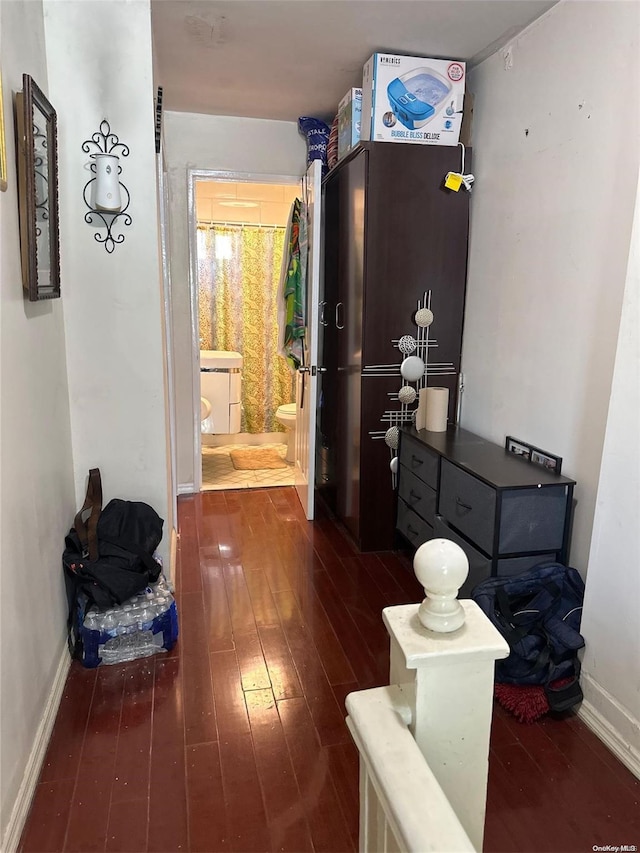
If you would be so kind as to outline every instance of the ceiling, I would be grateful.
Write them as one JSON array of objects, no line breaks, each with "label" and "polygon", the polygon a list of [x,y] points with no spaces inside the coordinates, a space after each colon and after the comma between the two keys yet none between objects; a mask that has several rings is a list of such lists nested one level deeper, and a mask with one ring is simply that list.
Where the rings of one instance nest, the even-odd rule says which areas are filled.
[{"label": "ceiling", "polygon": [[151,0],[156,80],[163,88],[163,107],[168,110],[295,121],[301,115],[311,115],[330,120],[337,111],[337,103],[351,86],[361,86],[363,64],[374,51],[423,56],[461,59],[476,64],[512,39],[525,26],[555,4],[546,0],[225,0]]}]

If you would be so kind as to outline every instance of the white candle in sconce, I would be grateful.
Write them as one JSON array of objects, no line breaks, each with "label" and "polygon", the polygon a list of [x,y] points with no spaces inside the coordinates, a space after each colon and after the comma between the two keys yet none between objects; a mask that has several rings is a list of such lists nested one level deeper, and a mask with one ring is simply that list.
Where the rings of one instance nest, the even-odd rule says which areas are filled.
[{"label": "white candle in sconce", "polygon": [[96,210],[115,213],[120,211],[122,206],[119,179],[119,156],[104,153],[92,155],[96,163],[94,205]]}]

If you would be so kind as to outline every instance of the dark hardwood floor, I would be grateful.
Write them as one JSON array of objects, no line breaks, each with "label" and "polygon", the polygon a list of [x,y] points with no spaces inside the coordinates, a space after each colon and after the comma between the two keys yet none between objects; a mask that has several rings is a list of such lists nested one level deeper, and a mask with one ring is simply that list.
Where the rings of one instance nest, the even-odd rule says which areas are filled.
[{"label": "dark hardwood floor", "polygon": [[[208,492],[180,499],[177,591],[181,636],[172,653],[91,671],[73,663],[21,844],[23,853],[54,851],[351,851],[357,849],[358,803],[358,760],[344,722],[344,698],[352,690],[388,683],[388,639],[379,613],[384,606],[421,600],[422,593],[406,557],[394,553],[358,554],[336,524],[325,518],[312,524],[305,521],[293,488]],[[492,735],[485,843],[485,851],[593,851],[595,845],[640,845],[640,784],[577,718],[545,718],[533,725],[521,725],[496,705]]]}]

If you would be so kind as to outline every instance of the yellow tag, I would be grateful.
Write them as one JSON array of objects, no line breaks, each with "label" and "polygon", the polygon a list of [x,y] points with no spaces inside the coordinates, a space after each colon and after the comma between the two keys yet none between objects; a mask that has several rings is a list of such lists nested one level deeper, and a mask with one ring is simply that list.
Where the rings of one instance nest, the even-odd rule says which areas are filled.
[{"label": "yellow tag", "polygon": [[445,176],[445,187],[454,191],[458,192],[462,184],[462,178],[461,174],[450,172]]}]

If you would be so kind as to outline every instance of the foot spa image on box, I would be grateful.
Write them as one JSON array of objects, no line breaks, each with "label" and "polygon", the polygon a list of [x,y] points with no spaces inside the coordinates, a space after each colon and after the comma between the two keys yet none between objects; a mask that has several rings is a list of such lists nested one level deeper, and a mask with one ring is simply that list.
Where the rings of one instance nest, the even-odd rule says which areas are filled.
[{"label": "foot spa image on box", "polygon": [[[420,67],[392,80],[387,87],[387,93],[393,113],[407,129],[412,130],[419,128],[425,125],[439,113],[451,91],[451,83],[434,70],[427,67]],[[452,115],[454,110],[452,103],[451,110]]]}]

